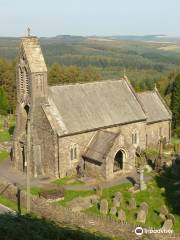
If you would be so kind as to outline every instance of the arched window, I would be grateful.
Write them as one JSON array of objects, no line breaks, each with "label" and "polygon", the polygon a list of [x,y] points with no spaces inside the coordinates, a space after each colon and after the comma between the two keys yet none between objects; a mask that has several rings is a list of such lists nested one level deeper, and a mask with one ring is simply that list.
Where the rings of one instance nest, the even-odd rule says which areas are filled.
[{"label": "arched window", "polygon": [[24,68],[24,80],[25,94],[28,95],[29,95],[30,92],[29,79],[28,73],[26,68]]},{"label": "arched window", "polygon": [[132,144],[136,144],[135,145],[139,144],[139,134],[137,130],[133,130],[132,135]]},{"label": "arched window", "polygon": [[70,148],[70,157],[71,161],[79,159],[78,158],[78,145],[77,144],[73,144]]},{"label": "arched window", "polygon": [[24,89],[23,76],[23,72],[21,68],[19,66],[19,82],[20,94],[23,95]]}]

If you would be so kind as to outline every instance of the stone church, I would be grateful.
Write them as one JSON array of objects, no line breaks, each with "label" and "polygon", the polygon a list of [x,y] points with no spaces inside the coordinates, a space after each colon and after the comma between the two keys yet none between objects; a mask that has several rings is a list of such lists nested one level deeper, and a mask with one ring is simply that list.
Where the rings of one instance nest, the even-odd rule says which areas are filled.
[{"label": "stone church", "polygon": [[171,136],[171,113],[155,87],[154,90],[141,93],[136,93],[126,77],[118,80],[109,80],[94,82],[52,86],[48,86],[47,79],[47,69],[41,49],[37,37],[29,36],[21,39],[17,62],[17,102],[16,125],[14,136],[12,154],[12,159],[14,167],[21,171],[26,171],[27,161],[27,152],[30,160],[31,174],[36,177],[39,176],[50,176],[56,178],[61,178],[75,174],[81,169],[85,174],[92,176],[99,176],[105,179],[110,179],[119,174],[133,171],[135,168],[135,159],[137,146],[143,149],[154,146],[157,147],[162,136],[168,144]]}]

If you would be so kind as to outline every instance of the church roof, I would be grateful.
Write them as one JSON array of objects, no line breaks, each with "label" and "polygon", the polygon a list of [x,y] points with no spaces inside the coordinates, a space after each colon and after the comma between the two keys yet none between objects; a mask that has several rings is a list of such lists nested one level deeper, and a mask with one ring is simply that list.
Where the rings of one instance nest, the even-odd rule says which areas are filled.
[{"label": "church roof", "polygon": [[105,127],[128,123],[133,122],[146,120],[146,117],[141,105],[137,97],[128,81],[124,79],[119,80],[109,80],[97,82],[93,82],[82,84],[65,85],[55,86],[49,87],[49,102],[52,107],[51,111],[56,119],[56,122],[59,122],[59,135],[62,135],[62,127],[64,134],[69,134],[88,131]]},{"label": "church roof", "polygon": [[110,150],[118,134],[113,133],[113,132],[99,130],[95,135],[88,146],[84,154],[82,155],[88,159],[93,160],[98,162],[103,163],[103,162]]},{"label": "church roof", "polygon": [[21,46],[23,49],[29,65],[30,69],[32,73],[41,72],[47,72],[47,69],[42,52],[40,46],[39,42],[37,37],[33,37],[33,36],[31,37],[26,37],[22,38],[21,42]]},{"label": "church roof", "polygon": [[143,106],[147,116],[147,123],[158,122],[158,121],[169,120],[171,119],[171,113],[164,101],[161,97],[157,90],[153,90],[155,91],[150,91],[139,93],[138,92],[138,96]]}]

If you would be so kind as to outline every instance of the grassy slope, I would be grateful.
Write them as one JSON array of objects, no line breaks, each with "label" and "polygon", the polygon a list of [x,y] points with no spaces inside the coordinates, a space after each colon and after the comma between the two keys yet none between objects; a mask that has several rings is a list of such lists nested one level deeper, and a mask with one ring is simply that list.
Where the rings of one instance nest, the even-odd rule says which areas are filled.
[{"label": "grassy slope", "polygon": [[61,179],[57,179],[52,182],[53,183],[57,184],[58,185],[77,185],[84,184],[84,182],[78,179],[73,178],[69,177],[65,177]]},{"label": "grassy slope", "polygon": [[1,195],[0,196],[0,203],[14,210],[15,211],[17,211],[17,203],[12,201],[9,199]]},{"label": "grassy slope", "polygon": [[[136,198],[137,206],[141,205],[139,204],[144,201],[148,203],[149,207],[149,211],[146,223],[144,226],[149,227],[147,226],[151,227],[160,228],[162,224],[162,220],[161,219],[158,215],[158,211],[162,205],[168,204],[167,203],[165,195],[161,192],[160,188],[156,182],[157,181],[151,181],[148,185],[148,186],[147,190],[134,194],[135,200]],[[130,198],[131,196],[132,198],[132,193],[128,192],[128,188],[132,185],[127,183],[128,184],[122,184],[118,186],[115,186],[109,189],[104,189],[102,197],[107,199],[109,203],[109,209],[112,205],[112,198],[115,192],[119,191],[123,193],[123,197],[124,199],[122,204],[120,208],[121,208],[126,211],[127,221],[133,224],[137,224],[136,220],[137,208],[136,210],[132,210],[128,208],[128,202]],[[179,232],[180,232],[180,216],[176,214],[175,213],[176,223],[174,229]],[[98,206],[93,206],[93,207],[85,211],[91,213],[100,215],[99,211]]]}]

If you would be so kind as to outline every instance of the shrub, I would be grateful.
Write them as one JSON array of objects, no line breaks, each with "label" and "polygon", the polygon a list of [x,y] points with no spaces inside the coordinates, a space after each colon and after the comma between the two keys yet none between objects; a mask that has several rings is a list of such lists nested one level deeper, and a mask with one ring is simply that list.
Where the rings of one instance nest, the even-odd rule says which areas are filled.
[{"label": "shrub", "polygon": [[152,161],[152,163],[154,163],[156,159],[157,159],[159,155],[159,151],[157,149],[153,148],[149,148],[145,150],[145,153],[144,151],[147,161]]}]

